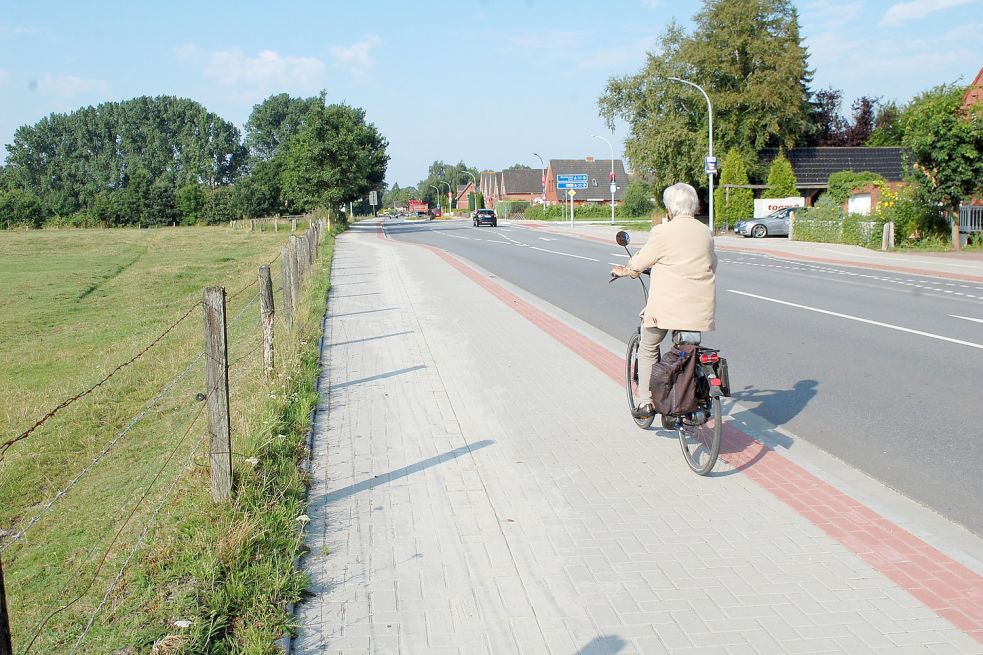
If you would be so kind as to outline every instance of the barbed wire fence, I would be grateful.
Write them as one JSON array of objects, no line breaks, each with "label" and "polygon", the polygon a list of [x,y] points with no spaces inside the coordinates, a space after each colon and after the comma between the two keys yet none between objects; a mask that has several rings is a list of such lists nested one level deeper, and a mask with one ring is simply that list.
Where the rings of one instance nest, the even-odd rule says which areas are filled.
[{"label": "barbed wire fence", "polygon": [[[202,300],[194,303],[141,350],[86,389],[58,403],[26,429],[0,443],[0,464],[11,449],[30,442],[55,415],[79,402],[102,387],[123,370],[142,359],[201,307],[205,318],[204,345],[178,373],[160,387],[138,412],[126,419],[108,442],[54,494],[49,496],[31,516],[0,533],[0,655],[14,655],[2,558],[16,544],[12,559],[8,556],[8,576],[23,551],[32,547],[27,533],[48,518],[89,477],[90,473],[110,458],[141,423],[156,412],[204,361],[205,392],[196,394],[197,408],[180,438],[176,440],[150,480],[124,501],[120,508],[130,507],[105,548],[91,547],[82,565],[92,561],[92,555],[101,551],[94,570],[73,595],[65,592],[82,578],[72,575],[58,595],[72,597],[45,614],[27,639],[19,655],[29,655],[53,618],[69,610],[92,590],[113,553],[150,495],[165,489],[117,570],[68,653],[77,653],[112,594],[118,587],[141,547],[146,543],[160,516],[188,471],[194,468],[196,454],[204,447],[208,455],[213,501],[226,502],[232,494],[232,449],[230,425],[229,372],[263,350],[263,382],[270,383],[274,367],[274,324],[278,313],[289,338],[292,334],[293,313],[305,281],[310,275],[325,229],[325,221],[316,221],[301,235],[290,235],[288,244],[267,264],[260,267],[256,278],[227,295],[224,287],[205,288]],[[229,361],[229,336],[237,326],[253,331],[252,321],[243,322],[258,301],[262,336],[254,345],[238,347],[235,360]],[[164,489],[165,474],[204,414],[208,425],[185,459],[172,472]],[[244,300],[231,320],[226,320],[227,305],[258,285],[258,289]],[[282,304],[278,312],[274,306],[274,282],[281,293]],[[279,260],[280,275],[271,277],[270,268]]]}]

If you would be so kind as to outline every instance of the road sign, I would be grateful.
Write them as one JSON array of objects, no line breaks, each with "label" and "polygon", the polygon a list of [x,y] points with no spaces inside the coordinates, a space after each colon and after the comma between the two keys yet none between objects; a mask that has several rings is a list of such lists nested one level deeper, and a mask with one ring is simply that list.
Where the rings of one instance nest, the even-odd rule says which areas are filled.
[{"label": "road sign", "polygon": [[584,189],[588,188],[587,182],[557,182],[557,189]]},{"label": "road sign", "polygon": [[705,157],[705,173],[709,175],[718,173],[718,167],[717,169],[718,162],[716,157]]},{"label": "road sign", "polygon": [[576,195],[576,191],[571,189],[567,193],[570,198],[572,198]]},{"label": "road sign", "polygon": [[613,195],[616,192],[617,188],[616,184],[615,183],[611,183],[610,186],[610,191]]},{"label": "road sign", "polygon": [[378,204],[377,191],[369,191],[369,204],[372,206],[377,206]]},{"label": "road sign", "polygon": [[588,180],[588,174],[557,174],[557,182],[581,182],[586,183]]}]

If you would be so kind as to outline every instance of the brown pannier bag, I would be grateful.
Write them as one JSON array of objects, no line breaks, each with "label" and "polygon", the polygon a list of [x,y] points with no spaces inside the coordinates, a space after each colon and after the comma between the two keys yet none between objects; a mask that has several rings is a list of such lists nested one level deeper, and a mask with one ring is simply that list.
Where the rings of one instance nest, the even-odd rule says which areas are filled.
[{"label": "brown pannier bag", "polygon": [[696,346],[685,344],[675,346],[667,353],[662,355],[659,362],[653,366],[650,382],[650,389],[652,390],[654,411],[663,415],[676,415],[688,413],[697,409],[695,368],[697,363]]}]

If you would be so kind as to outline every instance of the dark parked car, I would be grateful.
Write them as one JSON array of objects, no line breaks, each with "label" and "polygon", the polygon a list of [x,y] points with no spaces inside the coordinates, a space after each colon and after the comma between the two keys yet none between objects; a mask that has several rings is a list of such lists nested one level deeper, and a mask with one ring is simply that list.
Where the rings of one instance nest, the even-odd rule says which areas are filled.
[{"label": "dark parked car", "polygon": [[497,226],[497,216],[494,210],[490,209],[478,209],[473,216],[473,225],[478,228],[480,225],[485,224],[495,227]]},{"label": "dark parked car", "polygon": [[776,210],[763,218],[753,219],[738,222],[733,230],[746,238],[752,237],[761,238],[771,235],[776,236],[787,236],[789,232],[790,215],[800,207],[787,207]]}]

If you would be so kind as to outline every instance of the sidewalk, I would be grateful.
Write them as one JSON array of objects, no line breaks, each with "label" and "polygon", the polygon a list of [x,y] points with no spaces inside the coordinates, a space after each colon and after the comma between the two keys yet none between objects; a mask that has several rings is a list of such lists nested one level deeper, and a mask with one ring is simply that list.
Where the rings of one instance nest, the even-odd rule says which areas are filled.
[{"label": "sidewalk", "polygon": [[[928,275],[979,282],[983,282],[983,251],[963,251],[952,253],[916,253],[903,251],[881,252],[849,245],[791,241],[785,238],[747,239],[735,236],[719,236],[715,238],[716,250],[746,252],[766,255],[787,259],[853,266],[920,275]],[[614,243],[614,234],[621,228],[607,225],[577,225],[571,230],[569,224],[537,221],[516,221],[517,225]],[[632,242],[640,246],[646,238],[647,232],[631,230]]]},{"label": "sidewalk", "polygon": [[731,407],[724,458],[713,477],[699,478],[686,468],[674,435],[637,429],[627,414],[621,377],[622,344],[443,252],[385,239],[380,227],[359,223],[337,240],[322,359],[322,396],[315,422],[313,482],[305,568],[311,576],[311,595],[299,608],[295,653],[627,654],[636,653],[983,653],[983,541],[821,455],[796,461],[760,444],[772,445],[777,435],[738,407]]}]

